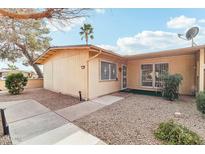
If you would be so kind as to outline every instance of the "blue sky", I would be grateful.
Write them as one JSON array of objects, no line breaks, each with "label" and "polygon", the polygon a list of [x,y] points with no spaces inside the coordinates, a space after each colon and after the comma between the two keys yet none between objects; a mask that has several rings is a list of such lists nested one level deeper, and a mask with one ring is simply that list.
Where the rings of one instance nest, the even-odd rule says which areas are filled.
[{"label": "blue sky", "polygon": [[[141,9],[96,9],[89,12],[89,17],[74,21],[71,25],[69,24],[65,26],[60,26],[54,22],[52,24],[48,21],[48,26],[51,31],[50,35],[53,39],[51,45],[64,45],[83,44],[86,42],[81,39],[79,35],[80,27],[85,23],[91,23],[94,28],[94,40],[91,40],[90,43],[96,45],[112,50],[117,53],[125,55],[138,54],[147,52],[151,52],[163,50],[190,46],[190,42],[182,40],[177,37],[177,33],[185,33],[187,29],[193,26],[200,26],[200,31],[199,35],[195,38],[196,44],[205,44],[205,9]],[[17,63],[18,66],[23,69],[29,69],[31,68],[26,68]],[[1,63],[0,67],[6,67],[6,63]],[[57,29],[54,27],[58,27]]]},{"label": "blue sky", "polygon": [[[90,41],[90,43],[101,46],[106,48],[111,49],[121,54],[135,54],[169,49],[188,46],[191,44],[187,42],[178,38],[177,37],[177,33],[185,33],[186,30],[192,26],[199,26],[201,29],[200,33],[200,37],[196,38],[196,42],[201,45],[205,40],[201,35],[204,34],[205,18],[205,9],[97,9],[99,10],[90,12],[90,17],[85,19],[82,23],[91,23],[94,28],[94,35],[95,39]],[[80,39],[79,33],[79,29],[82,24],[78,22],[73,28],[65,32],[53,31],[51,35],[53,39],[52,44],[56,45],[83,44],[85,42]],[[160,44],[156,42],[161,42],[161,46]]]}]

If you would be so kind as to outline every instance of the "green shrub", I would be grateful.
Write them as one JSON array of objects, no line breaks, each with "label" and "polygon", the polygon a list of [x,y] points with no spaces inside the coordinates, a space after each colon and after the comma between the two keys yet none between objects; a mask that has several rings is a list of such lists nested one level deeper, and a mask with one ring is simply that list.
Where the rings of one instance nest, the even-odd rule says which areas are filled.
[{"label": "green shrub", "polygon": [[177,74],[169,75],[171,74],[166,74],[162,76],[163,83],[162,96],[166,98],[167,99],[172,101],[178,99],[179,95],[179,86],[181,83],[183,79],[182,75],[181,74]]},{"label": "green shrub", "polygon": [[174,123],[173,120],[168,121],[170,122],[162,123],[160,124],[158,129],[156,130],[154,134],[156,138],[161,140],[168,144],[181,145],[191,145],[202,144],[202,141],[199,136],[195,133],[191,131],[185,127],[181,125]]},{"label": "green shrub", "polygon": [[16,73],[14,74],[15,73],[8,75],[6,78],[5,85],[6,87],[9,91],[9,93],[15,95],[20,93],[24,90],[24,86],[26,86],[28,80],[26,76],[25,78],[22,73]]},{"label": "green shrub", "polygon": [[200,92],[196,97],[197,109],[204,114],[205,114],[205,92]]}]

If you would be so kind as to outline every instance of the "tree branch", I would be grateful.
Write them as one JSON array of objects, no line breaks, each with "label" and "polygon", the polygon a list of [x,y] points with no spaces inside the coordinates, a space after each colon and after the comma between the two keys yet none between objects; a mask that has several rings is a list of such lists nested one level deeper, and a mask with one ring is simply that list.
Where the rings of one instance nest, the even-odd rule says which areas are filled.
[{"label": "tree branch", "polygon": [[35,13],[21,14],[6,10],[7,9],[0,9],[0,13],[2,16],[6,16],[13,19],[34,19],[38,20],[36,19],[47,18],[51,18],[53,13],[55,9],[46,9],[46,10],[41,12]]},{"label": "tree branch", "polygon": [[21,20],[30,19],[34,19],[36,20],[45,18],[50,19],[50,18],[61,19],[71,19],[79,17],[83,17],[82,11],[87,10],[89,9],[74,9],[56,8],[51,8],[45,9],[45,10],[40,12],[24,13],[19,13],[12,11],[8,9],[1,9],[0,7],[0,16],[3,16],[8,17],[12,19]]}]

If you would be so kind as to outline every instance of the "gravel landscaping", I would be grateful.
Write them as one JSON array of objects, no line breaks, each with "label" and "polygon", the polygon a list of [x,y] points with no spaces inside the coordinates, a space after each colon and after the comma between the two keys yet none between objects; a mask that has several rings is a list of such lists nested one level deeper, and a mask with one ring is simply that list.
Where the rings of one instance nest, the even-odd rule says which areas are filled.
[{"label": "gravel landscaping", "polygon": [[1,114],[0,117],[0,145],[7,145],[11,144],[11,141],[9,136],[8,135],[4,136],[3,133],[2,127]]},{"label": "gravel landscaping", "polygon": [[[179,99],[181,100],[174,102],[167,101],[159,97],[132,94],[117,93],[112,95],[121,96],[125,96],[125,99],[119,101],[113,104],[75,121],[74,123],[88,132],[98,137],[104,141],[108,144],[163,144],[155,138],[153,134],[154,130],[158,127],[159,123],[173,119],[177,122],[182,124],[202,137],[203,140],[205,140],[205,119],[203,115],[197,111],[195,101],[193,97],[184,96]],[[182,114],[176,116],[174,112],[179,112]]]},{"label": "gravel landscaping", "polygon": [[7,93],[0,94],[0,103],[3,102],[19,100],[33,99],[37,101],[48,108],[52,110],[56,110],[64,108],[70,106],[74,105],[80,102],[79,99],[68,95],[65,95],[40,88],[35,88],[37,89],[26,89],[22,94],[18,95],[11,95]]}]

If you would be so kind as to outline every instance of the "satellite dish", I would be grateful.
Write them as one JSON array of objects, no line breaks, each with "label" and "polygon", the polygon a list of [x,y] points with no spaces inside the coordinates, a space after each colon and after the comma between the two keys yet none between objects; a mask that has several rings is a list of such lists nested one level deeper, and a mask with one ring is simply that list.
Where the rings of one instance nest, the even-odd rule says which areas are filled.
[{"label": "satellite dish", "polygon": [[192,42],[192,47],[197,44],[193,42],[195,41],[193,40],[197,35],[199,32],[199,28],[197,27],[193,27],[189,29],[186,33],[185,37],[184,39],[183,34],[178,34],[178,37],[185,40],[189,41],[190,39]]},{"label": "satellite dish", "polygon": [[191,28],[186,32],[186,36],[187,40],[191,40],[192,39],[195,37],[196,37],[196,36],[199,32],[199,28],[197,27],[193,27]]}]

